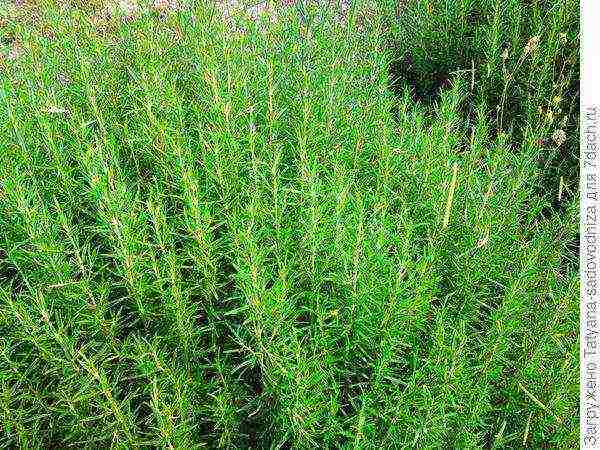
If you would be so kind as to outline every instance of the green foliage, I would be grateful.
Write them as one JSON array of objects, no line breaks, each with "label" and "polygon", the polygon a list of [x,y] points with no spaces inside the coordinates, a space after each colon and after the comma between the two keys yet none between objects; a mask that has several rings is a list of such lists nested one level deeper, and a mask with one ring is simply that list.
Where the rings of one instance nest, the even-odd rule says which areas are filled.
[{"label": "green foliage", "polygon": [[[572,247],[577,240],[576,186],[561,186],[561,195],[540,195],[548,183],[548,168],[538,162],[562,147],[552,141],[541,147],[539,123],[529,116],[518,126],[499,130],[489,121],[490,103],[483,86],[473,89],[470,72],[456,72],[433,106],[414,101],[410,92],[389,90],[391,58],[384,24],[393,10],[355,3],[347,21],[314,5],[279,10],[278,21],[234,17],[235,26],[206,4],[160,14],[143,8],[134,18],[92,16],[93,12],[50,4],[36,11],[36,21],[9,20],[10,36],[5,54],[18,45],[18,56],[3,59],[0,87],[0,443],[4,447],[192,448],[566,448],[576,445],[578,428],[578,267]],[[434,18],[417,23],[429,27],[413,57],[420,64],[437,52],[458,67],[486,46],[468,48],[459,60],[452,45],[469,32],[511,36],[520,19],[483,23],[473,31],[463,19],[473,4],[433,3]],[[431,41],[444,17],[460,23],[440,46]],[[526,93],[517,94],[533,112],[542,93],[527,84]],[[480,74],[498,55],[475,61]],[[540,67],[548,67],[551,56],[539,56]],[[494,70],[480,82],[493,85]]]}]

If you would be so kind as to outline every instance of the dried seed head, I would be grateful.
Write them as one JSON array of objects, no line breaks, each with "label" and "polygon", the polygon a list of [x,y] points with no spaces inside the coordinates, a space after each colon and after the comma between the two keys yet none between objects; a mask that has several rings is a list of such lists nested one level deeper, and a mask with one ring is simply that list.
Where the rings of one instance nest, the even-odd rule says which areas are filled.
[{"label": "dried seed head", "polygon": [[131,17],[137,12],[138,8],[138,6],[136,2],[132,0],[119,0],[119,6],[122,11],[126,16]]},{"label": "dried seed head", "polygon": [[567,136],[564,130],[560,129],[558,129],[553,133],[552,137],[553,141],[559,146],[563,145],[566,142]]},{"label": "dried seed head", "polygon": [[56,37],[55,33],[52,29],[47,26],[44,26],[41,31],[42,31],[41,34],[46,38],[50,40],[54,39]]},{"label": "dried seed head", "polygon": [[159,13],[164,13],[168,10],[169,10],[171,5],[169,0],[154,0],[152,7],[153,10]]},{"label": "dried seed head", "polygon": [[48,113],[53,114],[67,114],[68,112],[68,110],[64,108],[56,106],[50,106],[47,110]]},{"label": "dried seed head", "polygon": [[11,46],[11,48],[7,56],[7,59],[12,61],[16,60],[23,54],[23,50],[20,44],[16,41],[14,41]]},{"label": "dried seed head", "polygon": [[184,34],[183,35],[183,31],[181,28],[177,23],[172,30],[173,35],[176,40],[179,41],[183,38]]},{"label": "dried seed head", "polygon": [[486,246],[489,241],[489,234],[485,234],[482,238],[478,239],[476,246],[477,248],[481,248],[485,246]]},{"label": "dried seed head", "polygon": [[540,41],[540,37],[538,36],[534,36],[529,39],[524,49],[524,54],[526,55],[533,52],[537,49],[538,46]]},{"label": "dried seed head", "polygon": [[96,21],[100,23],[104,20],[108,20],[112,18],[119,17],[121,16],[124,21],[128,22],[133,20],[138,12],[139,8],[136,0],[118,0],[108,4],[100,14]]},{"label": "dried seed head", "polygon": [[66,85],[70,83],[70,79],[65,75],[63,74],[58,74],[57,77],[57,81],[62,85]]}]

